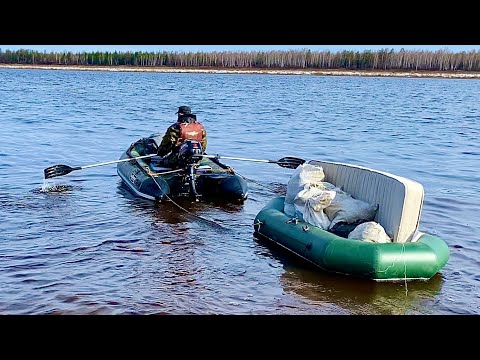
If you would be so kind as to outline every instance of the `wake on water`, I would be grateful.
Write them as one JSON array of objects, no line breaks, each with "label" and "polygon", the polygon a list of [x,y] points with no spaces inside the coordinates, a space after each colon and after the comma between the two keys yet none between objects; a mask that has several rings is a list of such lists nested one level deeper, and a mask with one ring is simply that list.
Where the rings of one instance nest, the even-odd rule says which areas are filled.
[{"label": "wake on water", "polygon": [[71,185],[60,184],[56,184],[54,180],[48,179],[44,179],[44,181],[42,187],[37,191],[44,193],[61,193],[69,191],[73,189],[73,186]]}]

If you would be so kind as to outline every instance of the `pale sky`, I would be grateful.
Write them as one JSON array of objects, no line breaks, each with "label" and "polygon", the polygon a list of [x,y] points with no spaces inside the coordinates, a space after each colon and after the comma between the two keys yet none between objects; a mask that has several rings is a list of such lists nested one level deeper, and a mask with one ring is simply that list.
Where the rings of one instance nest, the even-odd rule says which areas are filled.
[{"label": "pale sky", "polygon": [[333,51],[352,50],[356,51],[388,49],[393,49],[397,51],[403,48],[406,50],[419,50],[434,51],[443,49],[447,49],[453,52],[469,51],[473,50],[480,51],[480,45],[0,45],[0,49],[4,50],[12,50],[24,49],[40,51],[55,52],[72,51],[70,52],[116,51],[120,52],[133,51],[142,51],[151,52],[164,51],[173,52],[178,51],[193,52],[200,51],[204,52],[217,51],[259,51],[282,50],[292,50],[309,49],[313,51],[317,51],[328,50]]}]

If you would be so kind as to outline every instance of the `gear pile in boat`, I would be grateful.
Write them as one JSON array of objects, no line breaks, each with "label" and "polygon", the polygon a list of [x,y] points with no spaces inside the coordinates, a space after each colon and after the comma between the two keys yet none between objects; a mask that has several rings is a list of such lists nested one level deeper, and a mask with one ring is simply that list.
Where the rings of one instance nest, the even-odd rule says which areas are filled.
[{"label": "gear pile in boat", "polygon": [[312,160],[298,168],[292,176],[289,182],[286,196],[278,196],[271,200],[257,215],[254,222],[254,235],[259,238],[268,240],[286,249],[326,271],[369,278],[378,281],[393,281],[415,279],[427,280],[434,276],[448,262],[449,250],[447,243],[439,237],[419,231],[419,226],[424,197],[424,189],[420,183],[400,176],[356,165],[336,162]]}]

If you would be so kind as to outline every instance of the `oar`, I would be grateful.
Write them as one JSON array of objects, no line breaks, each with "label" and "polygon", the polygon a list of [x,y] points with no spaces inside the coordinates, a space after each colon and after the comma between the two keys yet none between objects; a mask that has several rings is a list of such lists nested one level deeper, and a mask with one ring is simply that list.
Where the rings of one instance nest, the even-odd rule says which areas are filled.
[{"label": "oar", "polygon": [[128,158],[112,161],[90,165],[76,167],[72,167],[65,165],[55,165],[44,169],[44,178],[46,179],[66,175],[73,171],[98,166],[134,160],[139,159],[152,157],[158,154],[151,154],[149,155],[140,156],[138,157]]},{"label": "oar", "polygon": [[282,167],[286,168],[295,169],[299,166],[306,162],[304,159],[293,157],[284,157],[276,161],[272,160],[267,160],[255,159],[235,157],[224,156],[214,155],[208,155],[204,154],[203,157],[217,159],[223,159],[240,160],[260,162],[269,163],[274,163]]},{"label": "oar", "polygon": [[[72,167],[65,165],[56,165],[49,167],[44,170],[44,178],[46,179],[66,175],[73,171],[79,170],[92,167],[106,165],[116,163],[157,156],[157,153],[148,155],[130,158],[89,165],[76,167]],[[224,156],[216,155],[207,155],[205,154],[202,156],[208,158],[221,159],[242,160],[249,161],[269,163],[273,163],[277,164],[282,167],[286,168],[295,169],[299,166],[306,162],[304,159],[293,157],[285,157],[275,161],[273,160],[266,160],[245,158]]]}]

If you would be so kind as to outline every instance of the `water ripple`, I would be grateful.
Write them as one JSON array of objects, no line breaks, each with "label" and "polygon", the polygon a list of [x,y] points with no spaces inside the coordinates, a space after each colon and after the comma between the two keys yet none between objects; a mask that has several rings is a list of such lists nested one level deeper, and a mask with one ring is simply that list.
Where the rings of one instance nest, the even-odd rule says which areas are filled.
[{"label": "water ripple", "polygon": [[[424,79],[252,75],[129,73],[0,69],[0,119],[1,125],[0,180],[0,258],[2,262],[0,274],[0,314],[480,314],[479,301],[480,222],[478,218],[480,194],[476,144],[479,133],[480,82]],[[188,214],[171,204],[157,204],[137,198],[121,185],[114,164],[85,169],[52,179],[44,188],[43,169],[58,163],[80,166],[116,160],[133,141],[154,133],[162,133],[173,121],[178,105],[188,104],[206,126],[209,135],[208,152],[228,156],[275,160],[287,156],[353,163],[409,177],[425,185],[425,199],[420,229],[444,238],[452,254],[445,268],[428,282],[384,284],[322,273],[284,252],[254,238],[252,225],[255,215],[274,195],[284,195],[292,171],[273,164],[233,161],[226,162],[249,181],[249,198],[244,205],[181,202]]]}]

